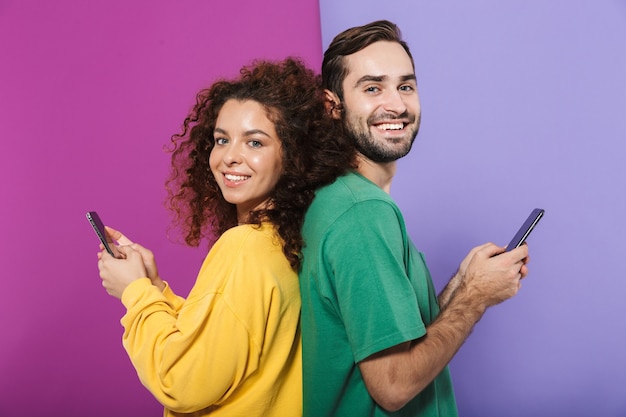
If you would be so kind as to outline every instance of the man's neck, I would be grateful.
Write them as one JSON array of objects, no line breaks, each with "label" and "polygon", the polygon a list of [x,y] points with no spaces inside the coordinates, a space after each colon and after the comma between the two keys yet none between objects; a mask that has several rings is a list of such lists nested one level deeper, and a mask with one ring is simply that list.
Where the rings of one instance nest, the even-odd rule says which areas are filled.
[{"label": "man's neck", "polygon": [[357,157],[358,163],[357,172],[358,172],[365,177],[377,185],[386,192],[390,193],[391,184],[396,171],[396,161],[381,163],[374,162],[359,153]]}]

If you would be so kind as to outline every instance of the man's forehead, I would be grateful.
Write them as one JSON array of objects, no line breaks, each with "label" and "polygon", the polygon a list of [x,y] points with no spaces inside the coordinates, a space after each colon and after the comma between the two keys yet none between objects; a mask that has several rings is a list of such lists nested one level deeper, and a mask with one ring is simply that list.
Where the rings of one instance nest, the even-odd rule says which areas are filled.
[{"label": "man's forehead", "polygon": [[347,78],[351,78],[351,84],[363,78],[380,78],[381,81],[388,80],[405,80],[408,78],[414,78],[414,71],[412,62],[409,56],[401,45],[396,42],[383,41],[379,41],[353,54],[346,56],[344,63],[347,73]]}]

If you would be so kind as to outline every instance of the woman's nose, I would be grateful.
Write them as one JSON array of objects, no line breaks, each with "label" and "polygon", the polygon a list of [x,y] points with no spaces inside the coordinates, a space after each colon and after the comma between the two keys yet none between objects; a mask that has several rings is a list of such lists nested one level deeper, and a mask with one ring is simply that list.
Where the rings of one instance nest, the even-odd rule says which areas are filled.
[{"label": "woman's nose", "polygon": [[233,143],[226,148],[223,156],[223,160],[225,164],[230,165],[241,163],[242,159],[242,153],[238,146]]}]

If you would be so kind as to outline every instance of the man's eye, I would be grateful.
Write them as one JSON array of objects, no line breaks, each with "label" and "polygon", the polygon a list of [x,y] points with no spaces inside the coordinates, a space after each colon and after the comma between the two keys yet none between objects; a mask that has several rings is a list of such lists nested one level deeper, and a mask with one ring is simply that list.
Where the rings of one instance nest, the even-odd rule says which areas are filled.
[{"label": "man's eye", "polygon": [[372,92],[372,93],[380,91],[379,90],[379,88],[374,86],[369,86],[371,87],[367,87],[365,91],[368,92]]},{"label": "man's eye", "polygon": [[401,92],[402,91],[409,92],[414,90],[414,87],[411,85],[404,85],[400,87]]}]

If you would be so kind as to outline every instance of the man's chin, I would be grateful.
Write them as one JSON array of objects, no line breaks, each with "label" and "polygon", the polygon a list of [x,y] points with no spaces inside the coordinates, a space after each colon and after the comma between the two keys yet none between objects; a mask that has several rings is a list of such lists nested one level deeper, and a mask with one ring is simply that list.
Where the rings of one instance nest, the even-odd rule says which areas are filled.
[{"label": "man's chin", "polygon": [[377,163],[386,163],[393,162],[405,156],[410,152],[411,146],[401,148],[387,149],[373,148],[375,147],[357,145],[357,151],[370,160]]}]

